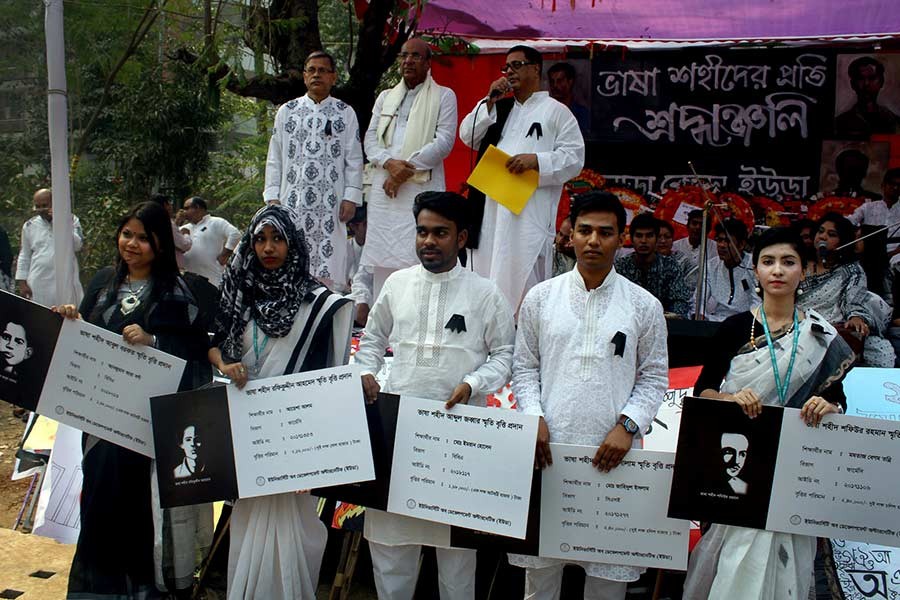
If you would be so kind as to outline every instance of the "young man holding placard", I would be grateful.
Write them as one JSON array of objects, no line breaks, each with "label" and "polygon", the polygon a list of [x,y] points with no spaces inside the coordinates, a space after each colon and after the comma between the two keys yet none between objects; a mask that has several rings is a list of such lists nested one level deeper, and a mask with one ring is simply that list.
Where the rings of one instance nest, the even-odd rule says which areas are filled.
[{"label": "young man holding placard", "polygon": [[[459,265],[457,257],[467,238],[464,198],[450,192],[424,192],[418,195],[413,208],[416,224],[416,252],[422,264],[395,272],[387,279],[369,315],[356,360],[362,367],[362,383],[368,402],[375,401],[380,388],[374,377],[381,368],[386,347],[393,348],[394,358],[385,386],[386,392],[446,401],[448,409],[459,402],[485,405],[485,395],[502,387],[509,378],[515,332],[511,309],[496,285]],[[418,576],[418,559],[422,544],[436,547],[442,600],[469,600],[474,598],[476,551],[450,548],[450,526],[370,509],[366,513],[365,536],[369,542],[379,598],[395,600],[412,599]]]},{"label": "young man holding placard", "polygon": [[[665,396],[668,380],[665,320],[661,303],[645,290],[617,273],[614,268],[615,253],[622,244],[625,224],[625,210],[614,195],[604,192],[589,192],[574,199],[570,216],[573,227],[572,239],[577,262],[574,270],[535,286],[526,296],[520,309],[513,370],[513,390],[521,412],[540,416],[535,462],[538,469],[553,464],[549,442],[599,446],[592,463],[604,472],[615,468],[633,445],[634,438],[648,429]],[[585,599],[624,600],[627,582],[639,579],[641,568],[572,560],[586,570]],[[564,560],[510,554],[510,564],[526,567],[526,599],[559,599]]]}]

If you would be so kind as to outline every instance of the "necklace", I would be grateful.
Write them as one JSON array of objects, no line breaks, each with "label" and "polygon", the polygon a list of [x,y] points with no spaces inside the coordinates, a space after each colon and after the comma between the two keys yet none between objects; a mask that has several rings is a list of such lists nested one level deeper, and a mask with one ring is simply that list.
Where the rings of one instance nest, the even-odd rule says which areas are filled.
[{"label": "necklace", "polygon": [[127,315],[134,311],[141,303],[139,296],[147,285],[145,282],[138,290],[134,290],[129,279],[127,282],[129,293],[125,296],[123,298],[120,303],[120,309],[123,315]]},{"label": "necklace", "polygon": [[258,329],[255,319],[253,325],[253,346],[255,358],[254,370],[254,374],[258,375],[260,371],[260,356],[264,351],[269,340],[269,336],[264,335],[262,346],[259,346],[258,341]]},{"label": "necklace", "polygon": [[[769,328],[765,312],[764,307],[760,305],[760,315],[773,369],[776,387],[781,405],[785,404],[787,394],[798,348],[799,336],[798,312],[795,306],[793,313],[793,338],[791,356],[783,383],[778,367],[773,340]],[[754,332],[755,326],[755,319],[751,326],[751,345],[756,348]]]}]

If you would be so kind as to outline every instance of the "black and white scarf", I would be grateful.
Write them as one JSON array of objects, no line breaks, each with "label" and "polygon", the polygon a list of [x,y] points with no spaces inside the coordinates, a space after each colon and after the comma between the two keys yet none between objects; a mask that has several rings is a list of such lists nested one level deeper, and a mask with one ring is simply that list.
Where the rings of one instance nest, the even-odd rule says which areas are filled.
[{"label": "black and white scarf", "polygon": [[[243,352],[242,337],[247,324],[252,318],[267,336],[276,338],[286,336],[291,329],[300,306],[310,292],[321,285],[309,275],[309,259],[303,233],[292,210],[281,205],[269,205],[255,214],[235,251],[224,274],[218,312],[215,323],[217,332],[222,338],[219,347],[228,362],[240,362]],[[274,227],[288,243],[288,255],[284,264],[275,270],[266,269],[259,260],[254,249],[254,236],[261,232],[265,224]]]}]

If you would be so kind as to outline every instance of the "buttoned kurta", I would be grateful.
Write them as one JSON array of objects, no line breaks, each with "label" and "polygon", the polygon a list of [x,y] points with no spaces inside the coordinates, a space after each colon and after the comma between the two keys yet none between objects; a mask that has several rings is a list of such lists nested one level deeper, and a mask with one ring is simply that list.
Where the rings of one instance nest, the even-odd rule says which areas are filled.
[{"label": "buttoned kurta", "polygon": [[[512,307],[517,309],[527,290],[530,276],[535,269],[545,278],[552,272],[552,247],[555,231],[555,218],[563,185],[581,171],[584,163],[584,142],[576,119],[565,105],[549,97],[548,92],[535,92],[523,103],[515,101],[503,128],[498,148],[510,155],[533,153],[537,155],[539,178],[538,187],[520,214],[516,215],[489,197],[486,202],[479,246],[473,253],[473,266],[478,273],[496,282]],[[481,101],[463,120],[460,126],[460,140],[477,150],[488,129],[497,120],[497,109],[488,110]]]},{"label": "buttoned kurta", "polygon": [[[383,91],[376,100],[371,121],[365,135],[365,151],[367,159],[374,167],[371,190],[367,202],[368,231],[360,264],[364,265],[398,269],[420,264],[415,252],[415,221],[411,210],[415,197],[423,191],[445,191],[445,182],[443,162],[453,148],[457,121],[456,97],[453,91],[443,86],[437,86],[440,92],[440,107],[434,139],[407,159],[401,156],[411,109],[416,96],[423,88],[421,84],[408,92],[399,107],[390,144],[386,147],[379,143],[377,131],[384,101],[390,90]],[[428,180],[420,183],[408,180],[400,186],[396,197],[389,198],[382,187],[389,175],[383,165],[390,159],[401,159],[410,161]]]},{"label": "buttoned kurta", "polygon": [[[52,223],[37,215],[26,221],[22,228],[21,247],[18,257],[15,280],[25,280],[32,292],[32,300],[47,307],[62,303],[57,298],[55,275],[53,228]],[[71,267],[75,274],[73,281],[74,288],[73,293],[75,304],[79,304],[83,295],[83,289],[78,276],[79,268],[77,258],[73,255]],[[73,248],[76,253],[81,250],[83,239],[82,229],[78,217],[73,215]]]},{"label": "buttoned kurta", "polygon": [[721,321],[733,315],[747,311],[761,303],[761,297],[754,291],[757,284],[752,264],[752,257],[748,254],[744,253],[740,264],[730,269],[717,255],[712,256],[707,264],[706,291],[706,318],[711,321]]},{"label": "buttoned kurta", "polygon": [[277,112],[267,158],[264,197],[266,201],[277,199],[299,215],[309,253],[310,274],[332,287],[347,286],[347,228],[339,219],[340,203],[345,200],[362,205],[362,177],[363,163],[358,120],[352,108],[342,101],[330,96],[318,103],[306,95],[285,103]]},{"label": "buttoned kurta", "polygon": [[[623,414],[635,421],[642,432],[646,432],[664,399],[668,384],[667,333],[662,306],[651,294],[612,270],[598,288],[588,291],[577,266],[572,271],[539,284],[527,294],[520,309],[513,367],[512,389],[522,413],[543,416],[550,432],[550,442],[599,446]],[[642,570],[638,568],[597,563],[578,562],[589,576],[621,581],[636,581]],[[524,567],[543,568],[560,561],[530,556],[510,555],[510,563]],[[614,341],[621,332],[625,341],[619,347]]]},{"label": "buttoned kurta", "polygon": [[[458,265],[449,272],[433,274],[420,265],[395,272],[386,281],[371,310],[355,361],[362,366],[362,373],[376,374],[381,369],[385,348],[392,347],[394,356],[389,375],[382,390],[386,392],[442,401],[448,400],[455,387],[464,382],[471,386],[472,392],[469,404],[484,406],[487,394],[499,390],[509,380],[515,333],[511,310],[495,284]],[[369,509],[365,522],[366,539],[387,545],[420,544],[443,547],[450,546],[450,529],[447,525]],[[453,315],[459,315],[465,323],[465,331],[449,330],[447,325]]]}]

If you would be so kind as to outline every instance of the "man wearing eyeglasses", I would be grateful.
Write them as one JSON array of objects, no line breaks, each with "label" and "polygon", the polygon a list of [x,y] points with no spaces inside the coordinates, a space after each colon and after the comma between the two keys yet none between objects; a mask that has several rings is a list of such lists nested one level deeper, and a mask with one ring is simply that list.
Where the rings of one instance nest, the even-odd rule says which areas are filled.
[{"label": "man wearing eyeglasses", "polygon": [[376,100],[364,143],[366,157],[374,169],[367,210],[368,226],[366,242],[360,262],[364,266],[397,269],[418,265],[419,260],[415,253],[416,225],[412,215],[414,198],[423,191],[445,191],[443,162],[453,148],[457,121],[456,97],[453,91],[436,83],[430,73],[431,49],[422,39],[414,38],[404,43],[398,56],[402,80],[394,87],[381,93]]},{"label": "man wearing eyeglasses", "polygon": [[536,50],[526,46],[514,46],[508,51],[506,63],[501,70],[503,75],[491,84],[487,94],[463,120],[460,126],[460,140],[481,154],[492,144],[511,156],[505,167],[510,173],[520,174],[531,169],[539,174],[538,187],[518,216],[494,201],[485,201],[478,245],[472,256],[474,270],[498,284],[513,309],[517,311],[526,292],[536,284],[551,277],[555,216],[564,183],[579,173],[584,163],[584,142],[577,121],[568,108],[541,90],[542,55]]},{"label": "man wearing eyeglasses", "polygon": [[310,274],[328,286],[344,292],[347,280],[348,251],[346,223],[354,216],[357,207],[362,205],[362,180],[363,162],[358,121],[354,110],[347,104],[329,95],[337,79],[334,57],[323,51],[315,51],[306,58],[303,74],[308,94],[285,103],[277,112],[267,157],[263,197],[266,202],[280,202],[298,213],[309,252]]},{"label": "man wearing eyeglasses", "polygon": [[[60,304],[56,293],[53,227],[52,195],[50,189],[38,189],[33,196],[33,209],[36,214],[22,225],[21,246],[17,260],[16,277],[20,295],[46,306]],[[77,258],[73,255],[73,262],[70,268],[74,270],[73,285],[76,306],[80,301],[84,293],[79,280]],[[83,241],[82,229],[78,217],[73,215],[73,246],[76,253],[81,250]]]}]

